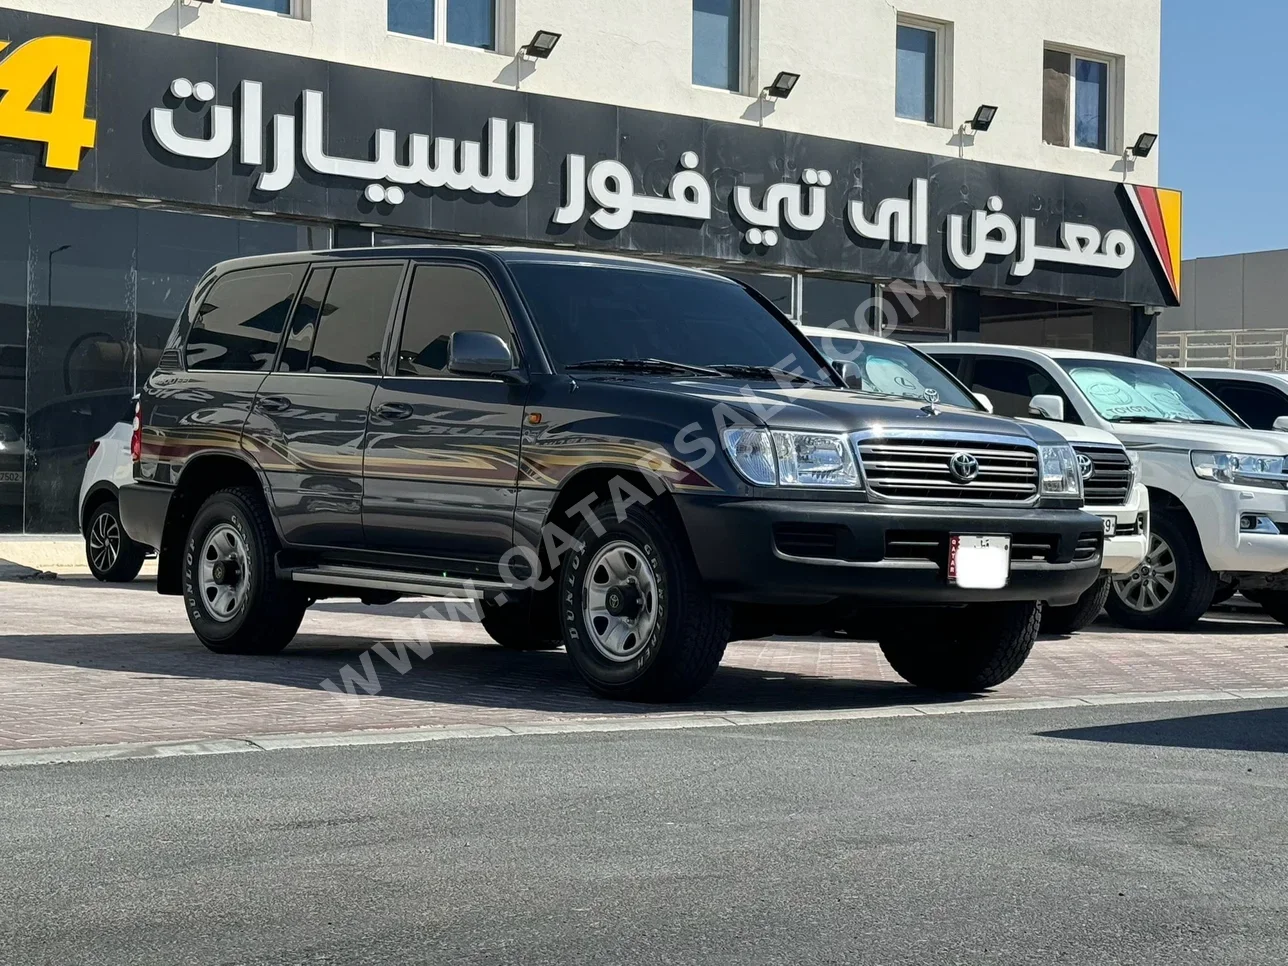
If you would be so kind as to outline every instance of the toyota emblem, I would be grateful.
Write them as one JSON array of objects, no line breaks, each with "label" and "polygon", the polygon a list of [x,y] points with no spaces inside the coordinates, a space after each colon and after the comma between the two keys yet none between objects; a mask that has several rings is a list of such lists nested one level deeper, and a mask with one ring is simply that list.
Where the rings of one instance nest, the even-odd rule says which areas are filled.
[{"label": "toyota emblem", "polygon": [[972,454],[965,452],[958,452],[949,459],[949,470],[951,475],[958,483],[968,483],[976,479],[980,471],[979,461]]},{"label": "toyota emblem", "polygon": [[1087,454],[1078,454],[1078,460],[1081,476],[1084,481],[1089,480],[1093,477],[1095,470],[1094,462]]}]

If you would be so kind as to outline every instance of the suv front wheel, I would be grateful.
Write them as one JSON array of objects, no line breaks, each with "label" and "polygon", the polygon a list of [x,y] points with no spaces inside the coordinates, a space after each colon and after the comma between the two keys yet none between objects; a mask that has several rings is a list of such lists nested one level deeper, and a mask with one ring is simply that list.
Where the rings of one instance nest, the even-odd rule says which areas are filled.
[{"label": "suv front wheel", "polygon": [[1128,575],[1114,578],[1111,592],[1105,603],[1106,611],[1117,624],[1134,629],[1159,630],[1185,630],[1192,626],[1210,609],[1220,583],[1207,564],[1202,547],[1188,520],[1174,511],[1160,510],[1154,513],[1148,551],[1142,563]]},{"label": "suv front wheel", "polygon": [[714,599],[705,588],[682,530],[665,515],[665,510],[631,505],[618,520],[613,503],[605,500],[592,509],[593,520],[584,520],[575,535],[576,544],[561,564],[559,575],[559,616],[568,655],[591,688],[603,696],[629,700],[674,701],[687,698],[706,685],[716,671],[731,634],[731,607]]},{"label": "suv front wheel", "polygon": [[882,652],[896,673],[915,686],[946,692],[978,692],[1000,684],[1012,677],[1024,664],[1035,642],[1041,621],[1043,605],[1039,602],[1006,602],[968,605],[964,608],[907,614],[905,619],[882,621],[878,639]]},{"label": "suv front wheel", "polygon": [[249,486],[221,490],[208,498],[196,515],[188,532],[183,564],[183,596],[192,628],[208,649],[223,654],[276,654],[286,647],[295,636],[309,601],[289,584],[275,578],[273,559],[278,543],[261,494]]}]

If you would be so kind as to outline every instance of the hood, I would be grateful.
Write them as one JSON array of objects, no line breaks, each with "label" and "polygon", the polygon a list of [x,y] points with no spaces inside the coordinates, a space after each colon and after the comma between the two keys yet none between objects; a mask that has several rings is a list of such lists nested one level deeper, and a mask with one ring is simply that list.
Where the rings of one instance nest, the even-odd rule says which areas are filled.
[{"label": "hood", "polygon": [[1193,450],[1234,452],[1271,456],[1288,456],[1288,434],[1235,427],[1177,423],[1134,424],[1115,424],[1114,433],[1128,448],[1146,451],[1153,449],[1164,450]]},{"label": "hood", "polygon": [[1057,434],[1071,443],[1089,444],[1116,447],[1121,445],[1119,438],[1108,432],[1097,428],[1064,422],[1058,423],[1052,421],[1024,418],[1020,418],[1016,420],[1030,427],[1036,426],[1045,428]]},{"label": "hood", "polygon": [[1043,425],[1024,425],[1013,419],[941,405],[935,415],[926,412],[927,404],[921,401],[878,396],[838,387],[808,387],[784,388],[769,384],[730,379],[643,377],[615,374],[608,380],[622,388],[674,397],[683,396],[712,410],[723,405],[749,418],[755,424],[786,430],[844,433],[879,427],[960,433],[982,433],[1011,436],[1051,444],[1063,442],[1063,438]]}]

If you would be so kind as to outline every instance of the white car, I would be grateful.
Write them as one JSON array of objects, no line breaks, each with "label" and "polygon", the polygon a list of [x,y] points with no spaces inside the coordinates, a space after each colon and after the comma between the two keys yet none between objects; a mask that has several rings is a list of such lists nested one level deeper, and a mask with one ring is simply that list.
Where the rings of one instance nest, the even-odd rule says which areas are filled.
[{"label": "white car", "polygon": [[1193,625],[1215,601],[1241,590],[1282,623],[1288,621],[1288,434],[1252,430],[1214,396],[1190,378],[1162,365],[1120,356],[1067,349],[953,343],[924,347],[975,391],[987,392],[1003,414],[1032,413],[1053,421],[1075,423],[1112,432],[1141,459],[1142,479],[1149,489],[1152,509],[1149,551],[1140,568],[1115,581],[1105,609],[1124,626],[1152,629],[1182,629]]},{"label": "white car", "polygon": [[1288,373],[1208,368],[1185,368],[1180,370],[1200,384],[1219,399],[1252,429],[1288,431]]},{"label": "white car", "polygon": [[83,475],[79,498],[81,531],[86,541],[86,558],[92,574],[102,582],[131,582],[139,573],[150,549],[131,540],[122,526],[119,514],[118,493],[120,486],[132,482],[133,470],[130,450],[132,427],[130,423],[120,422],[90,445],[88,462]]},{"label": "white car", "polygon": [[[1049,633],[1070,633],[1091,624],[1101,611],[1110,592],[1112,577],[1130,574],[1143,562],[1147,549],[1149,518],[1149,494],[1139,479],[1138,460],[1109,432],[1090,427],[1064,423],[1052,427],[1072,444],[1079,457],[1087,510],[1102,517],[1105,533],[1102,576],[1074,605],[1045,608],[1042,629]],[[803,332],[848,378],[857,378],[864,389],[921,399],[932,389],[941,404],[993,411],[992,401],[986,393],[973,393],[917,347],[882,338],[829,328],[802,327]]]}]

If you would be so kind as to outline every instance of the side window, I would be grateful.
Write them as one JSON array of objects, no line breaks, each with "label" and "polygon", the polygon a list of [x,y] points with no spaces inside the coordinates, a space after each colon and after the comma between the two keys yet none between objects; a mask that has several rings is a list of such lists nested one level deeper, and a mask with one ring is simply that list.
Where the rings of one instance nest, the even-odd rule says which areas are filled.
[{"label": "side window", "polygon": [[962,364],[963,360],[963,356],[952,356],[936,353],[932,358],[937,362],[955,376],[961,379]]},{"label": "side window", "polygon": [[976,356],[974,362],[970,387],[972,391],[987,394],[997,414],[1010,417],[1029,417],[1029,403],[1033,396],[1043,394],[1056,395],[1064,400],[1066,419],[1072,422],[1077,419],[1070,401],[1050,376],[1036,365],[1022,360]]},{"label": "side window", "polygon": [[402,265],[358,265],[336,268],[319,312],[316,335],[306,371],[312,373],[355,374],[376,374],[380,372],[381,353],[385,332],[404,269]]},{"label": "side window", "polygon": [[1202,384],[1254,429],[1271,430],[1277,417],[1288,415],[1288,397],[1273,389],[1229,381],[1215,382],[1206,382]]},{"label": "side window", "polygon": [[309,359],[312,352],[322,308],[333,272],[330,268],[313,271],[306,283],[303,293],[296,306],[277,371],[299,373],[307,371]]},{"label": "side window", "polygon": [[447,376],[448,344],[451,332],[469,330],[493,333],[501,337],[514,353],[514,343],[502,305],[490,282],[476,270],[457,266],[420,265],[416,268],[408,301],[398,357],[398,375]]},{"label": "side window", "polygon": [[188,335],[185,353],[187,369],[199,371],[211,370],[259,372],[271,369],[291,305],[298,290],[304,271],[303,265],[292,265],[232,272],[219,279],[206,296]]}]

